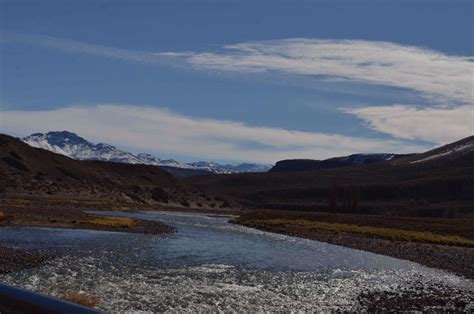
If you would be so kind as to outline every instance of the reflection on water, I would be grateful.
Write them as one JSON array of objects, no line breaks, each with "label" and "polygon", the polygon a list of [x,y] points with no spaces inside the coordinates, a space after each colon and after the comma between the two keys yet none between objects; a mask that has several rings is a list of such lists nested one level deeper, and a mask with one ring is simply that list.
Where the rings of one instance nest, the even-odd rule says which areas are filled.
[{"label": "reflection on water", "polygon": [[309,240],[268,233],[226,223],[226,218],[168,213],[115,213],[111,214],[151,219],[158,219],[172,225],[177,229],[176,233],[163,236],[153,236],[93,231],[38,228],[5,229],[0,231],[0,243],[26,248],[52,249],[62,254],[60,258],[41,268],[0,276],[2,282],[52,294],[59,294],[66,291],[83,291],[101,300],[100,308],[109,311],[140,310],[144,311],[185,310],[282,310],[353,309],[358,295],[363,291],[395,290],[415,282],[430,284],[440,283],[468,291],[474,291],[474,285],[471,281],[405,261]]}]

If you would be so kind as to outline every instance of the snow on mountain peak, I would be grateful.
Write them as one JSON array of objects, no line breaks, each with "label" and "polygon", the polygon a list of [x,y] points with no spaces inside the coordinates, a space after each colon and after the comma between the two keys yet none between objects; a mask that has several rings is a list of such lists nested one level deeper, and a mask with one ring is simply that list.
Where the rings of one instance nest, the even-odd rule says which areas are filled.
[{"label": "snow on mountain peak", "polygon": [[23,138],[22,141],[34,147],[46,149],[69,157],[74,159],[85,160],[96,160],[118,162],[134,164],[141,164],[189,169],[204,170],[216,173],[249,172],[264,172],[269,170],[271,166],[254,164],[226,165],[221,165],[217,163],[202,161],[194,163],[182,163],[172,159],[164,160],[149,154],[143,153],[135,154],[121,150],[109,144],[103,143],[95,144],[90,142],[74,133],[67,131],[53,131],[46,133],[35,133]]},{"label": "snow on mountain peak", "polygon": [[467,152],[472,151],[474,150],[474,140],[470,140],[472,141],[465,142],[458,145],[452,145],[454,144],[448,145],[445,149],[437,152],[436,154],[432,154],[424,158],[420,159],[410,162],[412,164],[424,162],[437,159],[455,154]]}]

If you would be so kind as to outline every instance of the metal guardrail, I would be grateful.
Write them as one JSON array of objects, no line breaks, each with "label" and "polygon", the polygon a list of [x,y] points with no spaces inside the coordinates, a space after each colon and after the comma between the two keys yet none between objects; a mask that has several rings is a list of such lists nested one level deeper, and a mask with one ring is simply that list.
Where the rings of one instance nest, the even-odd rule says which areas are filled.
[{"label": "metal guardrail", "polygon": [[96,314],[101,312],[96,310],[48,296],[33,292],[18,288],[0,284],[0,313],[3,314],[11,313],[20,314],[28,314],[32,313],[37,314],[50,314],[57,313],[80,314]]}]

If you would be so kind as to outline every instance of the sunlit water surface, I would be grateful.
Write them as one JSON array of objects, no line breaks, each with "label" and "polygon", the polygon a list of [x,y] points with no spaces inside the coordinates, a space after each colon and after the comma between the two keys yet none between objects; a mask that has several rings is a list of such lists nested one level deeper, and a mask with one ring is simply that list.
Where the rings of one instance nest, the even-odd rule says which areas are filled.
[{"label": "sunlit water surface", "polygon": [[160,311],[233,310],[246,311],[358,309],[357,297],[361,292],[376,291],[396,291],[417,282],[427,285],[440,284],[474,293],[474,282],[444,272],[427,268],[411,262],[305,239],[269,233],[227,223],[227,218],[175,213],[112,213],[108,214],[160,220],[176,228],[176,233],[160,236],[153,236],[123,233],[43,228],[16,228],[0,230],[0,244],[24,248],[46,249],[58,252],[62,256],[43,267],[0,276],[0,282],[50,294],[59,295],[67,291],[84,292],[100,300],[99,308],[108,311]]}]

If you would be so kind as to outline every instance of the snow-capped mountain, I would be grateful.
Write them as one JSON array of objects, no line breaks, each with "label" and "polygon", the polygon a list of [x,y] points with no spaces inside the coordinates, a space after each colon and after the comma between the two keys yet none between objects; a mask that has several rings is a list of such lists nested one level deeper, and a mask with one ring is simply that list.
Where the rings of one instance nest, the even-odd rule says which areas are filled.
[{"label": "snow-capped mountain", "polygon": [[26,137],[21,140],[33,147],[46,149],[57,153],[62,154],[74,159],[87,160],[97,160],[137,164],[143,164],[179,168],[188,169],[203,170],[216,173],[257,172],[264,172],[269,170],[272,166],[248,163],[244,163],[237,165],[222,165],[217,163],[202,161],[191,163],[184,163],[176,161],[172,159],[161,159],[152,155],[144,153],[135,154],[121,150],[111,145],[103,143],[95,144],[90,142],[74,133],[66,131],[55,131],[46,133],[36,133]]}]

